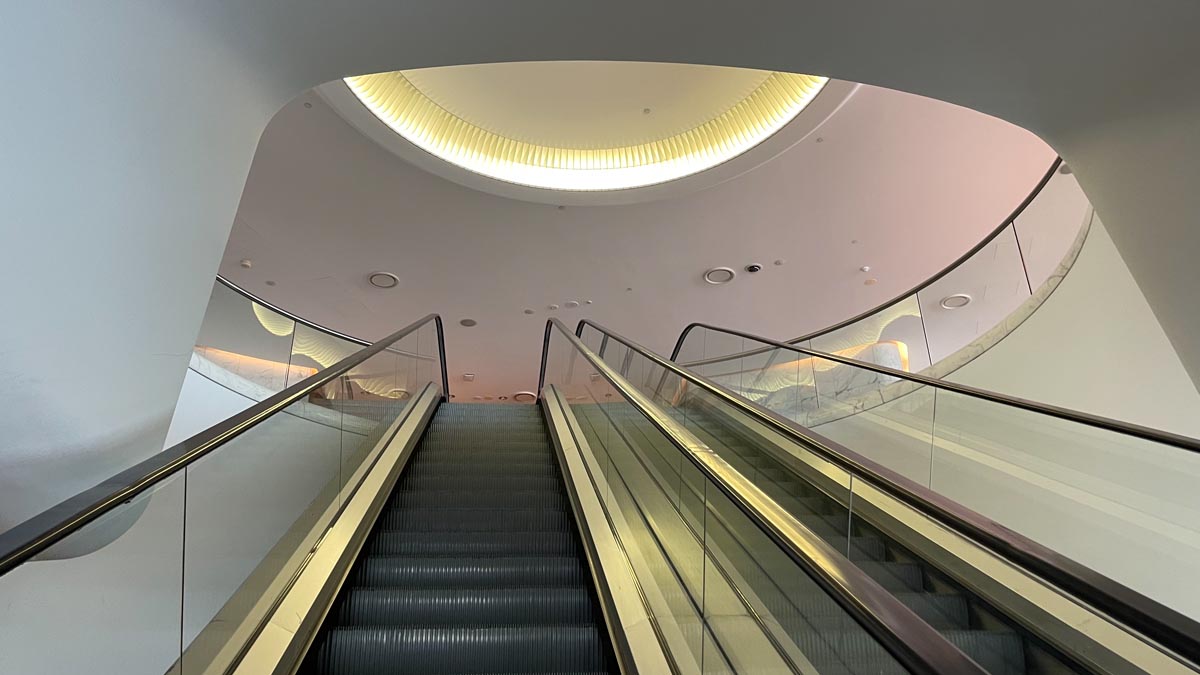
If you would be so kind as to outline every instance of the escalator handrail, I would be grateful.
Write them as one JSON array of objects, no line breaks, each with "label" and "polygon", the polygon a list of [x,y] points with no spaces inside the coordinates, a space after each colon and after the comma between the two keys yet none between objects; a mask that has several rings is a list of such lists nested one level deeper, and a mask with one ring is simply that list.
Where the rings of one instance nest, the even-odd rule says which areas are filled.
[{"label": "escalator handrail", "polygon": [[814,534],[732,467],[714,468],[700,459],[700,455],[721,459],[683,426],[648,400],[594,353],[557,318],[546,321],[538,392],[543,391],[552,330],[557,329],[593,368],[674,445],[750,519],[890,653],[911,672],[926,675],[945,673],[982,674],[986,671],[855,565]]},{"label": "escalator handrail", "polygon": [[[577,336],[587,326],[639,353],[656,365],[685,380],[775,431],[796,442],[876,488],[989,550],[1068,592],[1077,599],[1106,613],[1118,622],[1194,663],[1200,663],[1200,623],[1160,603],[983,516],[777,413],[732,392],[704,376],[679,366],[642,346],[587,319],[578,323]],[[766,341],[780,348],[801,350],[791,345]]]},{"label": "escalator handrail", "polygon": [[228,442],[299,401],[432,321],[436,328],[441,369],[442,396],[446,399],[449,395],[442,321],[438,314],[430,314],[237,414],[232,416],[58,504],[0,534],[0,577],[36,555],[158,483],[221,447]]},{"label": "escalator handrail", "polygon": [[[1062,164],[1061,156],[1056,158],[1047,171],[1029,194],[1005,220],[974,246],[940,271],[906,292],[857,315],[799,337],[786,341],[790,343],[804,342],[838,330],[872,316],[917,294],[949,274],[990,244],[1011,226],[1015,227],[1015,221],[1039,195]],[[702,326],[699,322],[689,324],[681,332],[672,351],[671,360],[676,361],[688,335],[694,329]],[[748,356],[759,353],[763,350],[752,350],[745,353],[730,356]],[[1022,266],[1026,265],[1022,258]]]},{"label": "escalator handrail", "polygon": [[[1084,412],[1029,400],[954,382],[803,347],[758,336],[740,330],[715,326],[704,323],[694,323],[696,327],[760,342],[765,345],[766,352],[781,349],[854,367],[997,404],[1029,411],[1111,432],[1155,442],[1191,452],[1200,453],[1200,440],[1178,434]],[[700,362],[685,364],[689,368]]]}]

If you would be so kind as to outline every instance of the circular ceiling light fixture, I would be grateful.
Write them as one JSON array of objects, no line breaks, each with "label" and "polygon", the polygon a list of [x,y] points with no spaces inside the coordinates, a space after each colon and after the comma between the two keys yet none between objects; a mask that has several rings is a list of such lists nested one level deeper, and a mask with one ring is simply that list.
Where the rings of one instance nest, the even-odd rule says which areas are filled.
[{"label": "circular ceiling light fixture", "polygon": [[943,309],[950,310],[958,309],[966,306],[971,303],[973,299],[971,295],[963,293],[958,293],[947,296],[941,300],[939,304]]},{"label": "circular ceiling light fixture", "polygon": [[386,272],[373,272],[368,277],[368,281],[374,286],[383,289],[390,289],[399,285],[399,278],[394,274]]},{"label": "circular ceiling light fixture", "polygon": [[[370,112],[408,142],[453,165],[499,181],[542,189],[574,191],[605,191],[630,189],[668,182],[710,169],[748,151],[792,121],[823,90],[828,78],[801,74],[669,64],[598,64],[592,61],[563,64],[491,64],[381,73],[345,78],[345,85]],[[463,86],[469,76],[487,86],[486,69],[522,66],[544,77],[545,87],[516,96],[516,100],[580,101],[582,114],[548,111],[560,127],[583,114],[603,114],[617,97],[603,88],[605,79],[584,77],[603,68],[628,90],[636,89],[639,75],[686,82],[717,83],[721,95],[708,102],[709,110],[681,109],[672,114],[636,115],[642,127],[609,115],[616,133],[606,135],[594,127],[590,137],[531,137],[522,130],[519,114],[486,105],[481,95],[462,92],[481,88]],[[568,94],[551,96],[550,85],[571,88]],[[660,125],[648,131],[643,125],[661,118]],[[490,81],[519,82],[507,77],[490,77]]]},{"label": "circular ceiling light fixture", "polygon": [[512,398],[513,402],[528,403],[536,401],[537,397],[533,392],[526,391],[522,391],[514,394]]},{"label": "circular ceiling light fixture", "polygon": [[459,321],[459,324],[464,327],[473,327],[477,325],[477,321],[473,319],[469,318],[464,318]]},{"label": "circular ceiling light fixture", "polygon": [[733,280],[737,273],[732,269],[728,267],[715,267],[706,271],[703,276],[704,280],[709,284],[718,285],[724,284]]}]

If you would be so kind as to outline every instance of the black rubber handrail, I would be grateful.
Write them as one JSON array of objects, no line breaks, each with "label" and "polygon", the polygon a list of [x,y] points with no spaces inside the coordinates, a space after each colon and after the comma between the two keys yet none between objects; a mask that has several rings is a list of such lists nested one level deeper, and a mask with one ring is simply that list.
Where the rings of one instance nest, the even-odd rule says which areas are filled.
[{"label": "black rubber handrail", "polygon": [[1003,394],[966,385],[820,351],[773,340],[734,329],[719,327],[704,323],[697,323],[692,325],[713,331],[756,341],[764,345],[767,351],[781,349],[862,369],[1000,405],[1019,409],[1080,424],[1110,432],[1139,438],[1191,452],[1200,453],[1200,440],[1178,434],[1101,416]]},{"label": "black rubber handrail", "polygon": [[[1102,611],[1120,623],[1194,663],[1200,663],[1200,623],[1097,572],[979,514],[785,417],[735,393],[701,375],[674,363],[630,340],[589,320],[580,320],[576,334],[589,327],[637,352],[656,365],[714,396],[723,402],[788,438],[892,497],[1069,593],[1078,599]],[[800,349],[782,342],[770,348]],[[1178,437],[1194,446],[1195,440]],[[836,356],[855,365],[866,365]],[[939,387],[951,384],[935,380]]]},{"label": "black rubber handrail", "polygon": [[[992,242],[1010,226],[1015,226],[1015,221],[1041,192],[1062,164],[1062,158],[1058,157],[1028,195],[1004,221],[974,246],[940,271],[908,291],[871,309],[832,325],[785,342],[794,343],[806,341],[825,335],[867,318],[920,292],[949,274]],[[672,351],[671,361],[676,361],[688,334],[700,324],[692,323],[685,327],[678,338]],[[728,358],[753,355],[762,351],[753,351],[729,355]]]},{"label": "black rubber handrail", "polygon": [[64,538],[222,446],[226,443],[297,402],[432,321],[436,328],[444,399],[449,396],[442,320],[437,314],[430,314],[243,411],[119,473],[0,534],[0,575],[5,574]]},{"label": "black rubber handrail", "polygon": [[[729,466],[727,475],[722,475],[696,456],[701,453],[714,454],[666,414],[651,404],[638,400],[643,396],[611,367],[588,349],[577,335],[570,332],[560,320],[553,318],[546,323],[538,391],[543,391],[552,331],[558,329],[580,355],[656,428],[744,514],[752,521],[876,640],[909,671],[921,675],[952,673],[965,675],[986,673],[981,667],[854,564],[802,525],[797,526],[793,517],[771,501],[754,494],[753,484]],[[744,491],[738,488],[739,483],[749,487]]]}]

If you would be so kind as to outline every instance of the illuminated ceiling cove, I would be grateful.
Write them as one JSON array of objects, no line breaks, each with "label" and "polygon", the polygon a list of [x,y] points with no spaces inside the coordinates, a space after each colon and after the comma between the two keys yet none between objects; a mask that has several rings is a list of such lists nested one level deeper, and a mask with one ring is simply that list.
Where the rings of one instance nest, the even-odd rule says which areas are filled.
[{"label": "illuminated ceiling cove", "polygon": [[667,182],[712,168],[752,148],[793,120],[825,86],[826,78],[807,75],[677,64],[590,62],[551,62],[545,63],[488,64],[381,73],[348,78],[344,81],[356,98],[381,121],[410,143],[449,163],[493,179],[535,188],[576,191],[605,191],[635,188]]}]

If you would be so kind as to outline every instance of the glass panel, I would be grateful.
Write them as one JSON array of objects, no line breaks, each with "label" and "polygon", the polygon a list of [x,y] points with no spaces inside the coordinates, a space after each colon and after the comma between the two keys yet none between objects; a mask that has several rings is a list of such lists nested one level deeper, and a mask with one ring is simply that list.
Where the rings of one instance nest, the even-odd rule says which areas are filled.
[{"label": "glass panel", "polygon": [[188,467],[184,589],[184,674],[197,672],[217,658],[256,604],[266,597],[267,591],[296,568],[334,514],[341,485],[342,415],[337,391],[344,384],[339,380],[266,420]]},{"label": "glass panel", "polygon": [[262,400],[286,387],[295,322],[251,301],[217,281],[214,287],[196,343],[193,367],[202,374],[255,400]]},{"label": "glass panel", "polygon": [[186,471],[187,500],[183,598],[183,674],[197,673],[214,666],[223,667],[239,643],[241,631],[257,622],[331,522],[389,427],[420,390],[414,383],[432,372],[432,359],[418,355],[420,340],[415,332],[189,466]]},{"label": "glass panel", "polygon": [[687,410],[686,427],[721,458],[814,532],[824,537],[840,551],[846,551],[845,526],[849,501],[849,474],[758,421],[726,404],[709,392],[692,387],[681,405]]},{"label": "glass panel", "polygon": [[582,333],[580,337],[581,341],[591,350],[599,355],[604,342],[604,335],[597,329],[590,325],[585,325]]},{"label": "glass panel", "polygon": [[670,643],[676,646],[671,657],[684,666],[686,672],[698,672],[703,658],[703,625],[700,607],[703,589],[703,561],[700,535],[681,515],[677,505],[678,477],[670,458],[662,453],[675,449],[662,444],[663,439],[646,428],[645,418],[624,401],[613,402],[613,389],[598,385],[594,388],[603,403],[580,400],[571,403],[572,412],[582,425],[591,429],[587,436],[589,443],[602,443],[598,454],[608,459],[606,507],[612,515],[618,534],[650,603],[650,607]]},{"label": "glass panel", "polygon": [[1014,229],[1010,225],[986,246],[919,293],[921,309],[929,342],[931,358],[935,364],[974,342],[982,335],[998,326],[1031,295]]},{"label": "glass panel", "polygon": [[692,329],[686,334],[677,354],[675,359],[676,363],[685,364],[704,359],[704,333],[707,329],[697,327]]},{"label": "glass panel", "polygon": [[[723,649],[736,673],[780,672],[826,672],[870,674],[905,672],[899,663],[750,519],[713,484],[705,489],[707,512],[705,535],[708,569],[704,603],[705,617],[718,643],[735,647]],[[844,517],[838,525],[844,530],[846,522]]]},{"label": "glass panel", "polygon": [[182,475],[164,481],[74,533],[30,561],[0,577],[0,672],[28,675],[60,675],[64,673],[173,673],[180,654],[182,546],[184,493]]},{"label": "glass panel", "polygon": [[[388,428],[412,401],[411,376],[420,366],[427,375],[438,359],[416,356],[417,338],[414,332],[411,351],[384,350],[248,430],[0,578],[0,672],[29,673],[102,672],[173,673],[223,672],[330,524]],[[231,317],[240,298],[220,293],[217,314],[210,313],[207,335],[215,341],[222,335],[213,316]],[[341,356],[303,347],[296,351],[320,359],[340,360]],[[336,338],[326,346],[341,349]]]},{"label": "glass panel", "polygon": [[1056,172],[1034,199],[1018,217],[1015,222],[1016,235],[1020,243],[1030,282],[1035,291],[1053,274],[1069,251],[1090,216],[1091,210],[1090,205],[1074,175]]},{"label": "glass panel", "polygon": [[[562,389],[591,452],[588,462],[621,542],[680,672],[902,672],[901,667],[750,519],[719,492],[693,460],[599,374],[576,375],[559,368],[546,382]],[[793,445],[707,393],[682,383],[678,376],[610,339],[604,361],[629,373],[628,382],[660,406],[660,411],[676,418],[738,471],[752,477],[774,498],[793,509],[802,522],[841,551],[853,550],[856,559],[865,556],[847,536],[849,477],[834,466],[798,452]],[[769,351],[752,357],[759,372],[776,364]],[[552,337],[550,354],[553,358],[561,348]],[[577,366],[574,373],[585,373],[589,369]]]},{"label": "glass panel", "polygon": [[912,372],[918,372],[929,367],[930,359],[922,318],[922,309],[916,297],[910,296],[864,319],[826,334],[815,337],[811,340],[811,349]]},{"label": "glass panel", "polygon": [[1200,557],[1200,465],[1199,455],[1143,440],[946,391],[938,391],[932,488],[945,496],[1188,616],[1200,616],[1200,586],[1177,582],[1193,572]]},{"label": "glass panel", "polygon": [[803,367],[814,370],[818,407],[808,411],[805,426],[862,456],[923,485],[928,486],[934,412],[934,394],[932,389],[897,377],[818,357],[807,357]]},{"label": "glass panel", "polygon": [[339,361],[360,350],[362,346],[311,328],[303,324],[297,324],[295,328],[287,385],[291,385],[335,364]]},{"label": "glass panel", "polygon": [[422,329],[425,336],[422,342],[422,356],[428,360],[427,375],[427,380],[434,383],[438,392],[444,395],[442,375],[442,360],[441,349],[436,324],[431,323]]},{"label": "glass panel", "polygon": [[331,411],[341,411],[341,486],[346,485],[391,424],[411,399],[420,393],[420,389],[410,390],[408,386],[410,371],[422,361],[391,351],[394,347],[378,353],[352,369],[341,378],[339,391],[344,397],[331,402]]}]

